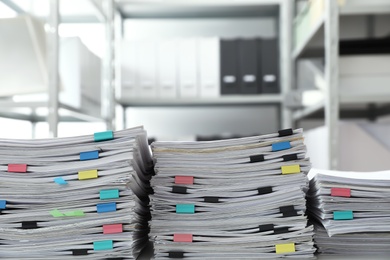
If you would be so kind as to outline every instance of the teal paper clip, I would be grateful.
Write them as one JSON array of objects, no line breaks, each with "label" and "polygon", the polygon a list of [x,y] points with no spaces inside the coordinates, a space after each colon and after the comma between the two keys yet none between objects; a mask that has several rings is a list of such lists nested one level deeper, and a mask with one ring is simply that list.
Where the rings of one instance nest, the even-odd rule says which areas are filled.
[{"label": "teal paper clip", "polygon": [[54,179],[54,182],[60,185],[65,185],[69,183],[61,177],[58,177]]},{"label": "teal paper clip", "polygon": [[193,204],[177,204],[176,207],[176,213],[181,214],[194,214],[195,212],[195,205]]},{"label": "teal paper clip", "polygon": [[119,198],[119,190],[117,189],[113,189],[109,190],[101,190],[100,193],[100,200],[113,199]]},{"label": "teal paper clip", "polygon": [[94,141],[96,142],[110,140],[114,138],[113,131],[107,131],[103,132],[100,132],[94,133]]},{"label": "teal paper clip", "polygon": [[103,241],[97,241],[93,242],[93,248],[95,251],[106,250],[112,250],[113,248],[113,240],[105,240]]},{"label": "teal paper clip", "polygon": [[98,159],[99,157],[99,151],[97,150],[93,151],[83,152],[80,153],[80,161],[89,160]]},{"label": "teal paper clip", "polygon": [[333,219],[336,220],[352,220],[353,218],[353,211],[334,211],[333,214]]},{"label": "teal paper clip", "polygon": [[273,152],[283,150],[290,149],[291,147],[290,142],[288,141],[286,142],[281,142],[272,144],[272,150]]}]

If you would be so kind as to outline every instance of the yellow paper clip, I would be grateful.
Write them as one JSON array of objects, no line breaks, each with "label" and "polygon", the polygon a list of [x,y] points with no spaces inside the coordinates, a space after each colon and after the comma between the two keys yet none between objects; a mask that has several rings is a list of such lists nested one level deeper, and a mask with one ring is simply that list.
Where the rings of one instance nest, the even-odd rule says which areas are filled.
[{"label": "yellow paper clip", "polygon": [[84,180],[89,179],[98,178],[98,174],[97,170],[89,170],[85,171],[82,171],[78,172],[78,179],[80,180]]},{"label": "yellow paper clip", "polygon": [[275,245],[275,249],[277,254],[282,254],[295,252],[295,243],[289,243],[285,244],[279,244]]},{"label": "yellow paper clip", "polygon": [[300,165],[298,164],[294,165],[282,166],[281,168],[282,174],[290,174],[299,173],[301,172],[300,167]]}]

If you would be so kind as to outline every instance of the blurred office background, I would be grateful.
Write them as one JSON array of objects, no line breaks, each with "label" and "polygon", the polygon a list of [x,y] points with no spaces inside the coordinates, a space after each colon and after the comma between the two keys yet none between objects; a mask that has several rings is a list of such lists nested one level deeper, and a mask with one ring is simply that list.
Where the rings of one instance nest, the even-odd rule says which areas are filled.
[{"label": "blurred office background", "polygon": [[209,140],[269,133],[288,127],[302,127],[306,134],[306,142],[313,166],[326,169],[357,170],[380,170],[389,168],[390,138],[389,132],[390,88],[390,2],[385,0],[366,1],[360,0],[236,0],[192,1],[158,0],[0,0],[0,138],[42,138],[81,135],[107,129],[118,130],[143,124],[152,140]]}]

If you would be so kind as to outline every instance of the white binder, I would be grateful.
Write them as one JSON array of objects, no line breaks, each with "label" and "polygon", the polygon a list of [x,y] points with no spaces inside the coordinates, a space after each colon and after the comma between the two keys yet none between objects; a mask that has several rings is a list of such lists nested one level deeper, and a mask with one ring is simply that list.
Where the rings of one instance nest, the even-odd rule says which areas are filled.
[{"label": "white binder", "polygon": [[85,81],[88,75],[85,74],[87,65],[86,54],[82,43],[80,39],[75,37],[65,38],[61,39],[60,45],[59,60],[59,71],[61,79],[61,83],[64,87],[66,91],[61,91],[59,97],[60,101],[72,106],[72,107],[79,108],[81,107],[81,87],[84,82],[85,85]]},{"label": "white binder", "polygon": [[199,79],[200,93],[200,97],[220,97],[220,83],[219,79],[220,73],[220,45],[219,38],[215,37],[210,38],[201,38],[198,40],[199,58]]},{"label": "white binder", "polygon": [[176,98],[178,94],[177,71],[178,67],[176,57],[177,44],[176,40],[172,39],[170,40],[160,40],[158,43],[157,71],[158,77],[158,81],[157,85],[158,89],[158,96],[161,98]]},{"label": "white binder", "polygon": [[181,98],[198,97],[198,88],[197,53],[197,48],[196,39],[192,38],[186,39],[180,39],[178,49],[178,57],[179,79],[179,95]]},{"label": "white binder", "polygon": [[138,56],[139,82],[140,91],[139,93],[139,97],[146,98],[157,98],[157,53],[156,42],[152,40],[146,40],[144,41],[140,41],[138,47]]},{"label": "white binder", "polygon": [[0,19],[0,92],[0,96],[6,96],[41,93],[47,92],[48,80],[48,76],[46,49],[46,36],[43,23],[37,19],[27,15],[23,15],[14,18]]},{"label": "white binder", "polygon": [[139,81],[138,64],[137,66],[138,58],[138,49],[137,51],[138,41],[123,41],[121,44],[121,55],[119,56],[120,62],[120,67],[121,89],[120,87],[121,92],[118,98],[126,98],[131,99],[139,96]]}]

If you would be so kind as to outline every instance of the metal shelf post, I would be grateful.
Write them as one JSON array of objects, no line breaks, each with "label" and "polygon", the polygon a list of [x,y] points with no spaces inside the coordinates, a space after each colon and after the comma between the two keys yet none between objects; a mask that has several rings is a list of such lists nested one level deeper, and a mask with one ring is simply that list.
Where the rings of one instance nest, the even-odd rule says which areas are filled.
[{"label": "metal shelf post", "polygon": [[59,10],[59,6],[60,0],[51,0],[50,3],[49,26],[50,26],[48,37],[48,61],[49,71],[48,80],[49,84],[48,89],[49,94],[48,107],[48,112],[49,134],[50,137],[58,137],[58,127],[59,115],[58,111],[59,107],[59,39],[58,30],[60,17]]},{"label": "metal shelf post", "polygon": [[106,122],[108,129],[115,130],[115,102],[114,87],[115,67],[114,69],[115,61],[115,40],[114,33],[115,5],[114,0],[105,0],[106,20],[106,51],[105,56],[103,60],[103,71],[102,100],[102,115]]},{"label": "metal shelf post", "polygon": [[325,77],[327,85],[325,96],[325,122],[328,138],[328,159],[329,157],[328,165],[329,169],[337,169],[338,163],[338,153],[339,131],[338,127],[339,117],[339,98],[338,91],[339,75],[338,68],[339,46],[339,13],[337,1],[331,0],[327,0],[325,10]]},{"label": "metal shelf post", "polygon": [[292,88],[292,62],[291,58],[292,46],[292,26],[291,26],[293,19],[293,14],[292,1],[281,1],[280,6],[279,22],[280,46],[280,51],[281,57],[280,61],[281,85],[281,95],[283,99],[280,105],[281,109],[280,114],[280,127],[285,128],[292,127],[293,123],[292,118],[292,114],[284,101],[287,95]]}]

